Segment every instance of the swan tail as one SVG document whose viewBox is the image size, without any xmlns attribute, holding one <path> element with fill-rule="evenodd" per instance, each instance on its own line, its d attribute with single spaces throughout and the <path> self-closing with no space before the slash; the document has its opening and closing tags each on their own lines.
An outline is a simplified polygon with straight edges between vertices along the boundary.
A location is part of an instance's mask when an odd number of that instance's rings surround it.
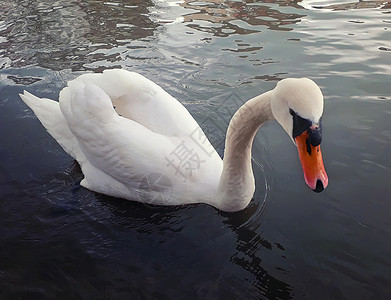
<svg viewBox="0 0 391 300">
<path fill-rule="evenodd" d="M 66 121 L 60 109 L 58 102 L 45 98 L 39 98 L 32 94 L 24 90 L 24 94 L 19 94 L 20 97 L 26 105 L 30 107 L 39 120 L 48 132 L 61 146 L 69 155 L 80 162 L 84 160 L 84 156 L 75 137 L 69 129 Z"/>
</svg>

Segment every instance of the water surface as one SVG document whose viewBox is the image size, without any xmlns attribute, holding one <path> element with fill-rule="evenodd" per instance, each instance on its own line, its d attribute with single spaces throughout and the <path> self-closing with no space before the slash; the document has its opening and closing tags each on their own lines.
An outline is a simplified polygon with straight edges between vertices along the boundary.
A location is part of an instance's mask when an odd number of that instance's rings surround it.
<svg viewBox="0 0 391 300">
<path fill-rule="evenodd" d="M 4 0 L 0 7 L 0 298 L 9 299 L 81 298 L 92 299 L 183 298 L 294 299 L 387 299 L 391 293 L 390 149 L 391 141 L 391 42 L 391 2 L 387 1 L 135 1 L 44 1 Z M 85 190 L 79 186 L 82 175 L 77 165 L 45 131 L 33 114 L 17 97 L 25 89 L 37 95 L 55 99 L 68 80 L 86 72 L 96 72 L 115 67 L 136 71 L 155 81 L 184 104 L 211 137 L 218 151 L 222 155 L 225 130 L 233 111 L 246 100 L 275 86 L 278 80 L 288 77 L 309 76 L 320 85 L 325 96 L 323 155 L 330 182 L 328 188 L 320 194 L 313 193 L 305 185 L 294 146 L 280 127 L 274 122 L 265 125 L 257 135 L 253 152 L 257 191 L 249 207 L 242 212 L 227 214 L 205 205 L 177 207 L 155 207 L 108 197 Z"/>
</svg>

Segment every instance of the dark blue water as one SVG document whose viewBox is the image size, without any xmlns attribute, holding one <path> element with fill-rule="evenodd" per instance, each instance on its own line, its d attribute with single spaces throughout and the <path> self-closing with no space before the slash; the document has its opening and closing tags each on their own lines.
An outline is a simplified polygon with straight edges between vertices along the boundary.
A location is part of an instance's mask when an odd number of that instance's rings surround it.
<svg viewBox="0 0 391 300">
<path fill-rule="evenodd" d="M 391 42 L 391 2 L 385 1 L 90 1 L 28 1 L 4 0 L 0 5 L 0 299 L 303 299 L 388 299 L 391 295 L 391 162 L 390 158 L 391 132 Z M 204 127 L 208 116 L 214 116 L 216 128 L 208 131 L 222 154 L 221 138 L 236 105 L 275 86 L 276 81 L 286 77 L 306 76 L 314 79 L 321 87 L 325 96 L 323 155 L 330 182 L 328 188 L 319 195 L 306 188 L 294 145 L 276 123 L 267 124 L 257 135 L 253 153 L 257 190 L 250 207 L 239 213 L 223 213 L 204 204 L 179 207 L 157 207 L 108 197 L 80 188 L 79 183 L 83 176 L 78 166 L 45 131 L 33 114 L 17 97 L 25 89 L 37 95 L 56 99 L 67 81 L 85 72 L 97 72 L 114 66 L 138 72 L 155 81 L 181 101 Z"/>
</svg>

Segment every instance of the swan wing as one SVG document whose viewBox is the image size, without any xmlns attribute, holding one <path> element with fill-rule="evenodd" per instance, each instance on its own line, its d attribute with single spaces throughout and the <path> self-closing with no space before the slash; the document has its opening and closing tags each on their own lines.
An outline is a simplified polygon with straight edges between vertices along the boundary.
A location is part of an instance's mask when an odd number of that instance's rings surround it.
<svg viewBox="0 0 391 300">
<path fill-rule="evenodd" d="M 86 84 L 79 81 L 70 82 L 68 87 L 62 90 L 60 94 L 60 107 L 70 130 L 77 140 L 86 159 L 86 164 L 81 164 L 85 178 L 82 183 L 87 188 L 110 195 L 126 198 L 130 197 L 128 190 L 137 191 L 142 177 L 154 172 L 165 172 L 167 168 L 165 158 L 165 153 L 174 146 L 169 138 L 155 132 L 132 120 L 119 116 L 113 108 L 111 100 L 107 94 L 99 87 L 90 83 Z M 111 193 L 110 190 L 115 190 L 115 194 Z"/>
<path fill-rule="evenodd" d="M 182 104 L 153 82 L 139 74 L 120 69 L 105 70 L 103 73 L 87 74 L 81 75 L 73 81 L 88 84 L 92 84 L 98 86 L 109 96 L 116 111 L 120 115 L 136 122 L 154 132 L 168 136 L 188 135 L 198 128 L 198 124 Z"/>
</svg>

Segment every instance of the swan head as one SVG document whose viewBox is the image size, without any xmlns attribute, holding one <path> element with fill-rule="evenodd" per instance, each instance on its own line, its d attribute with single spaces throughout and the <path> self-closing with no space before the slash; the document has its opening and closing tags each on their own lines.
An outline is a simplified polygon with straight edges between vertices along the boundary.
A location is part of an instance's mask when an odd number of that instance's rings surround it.
<svg viewBox="0 0 391 300">
<path fill-rule="evenodd" d="M 280 81 L 272 92 L 271 97 L 271 104 L 272 112 L 275 118 L 287 133 L 298 148 L 299 156 L 302 166 L 306 183 L 310 188 L 316 192 L 320 192 L 324 190 L 328 184 L 328 178 L 324 166 L 321 153 L 320 146 L 322 139 L 322 126 L 321 121 L 323 110 L 323 96 L 321 90 L 315 82 L 306 78 L 288 78 Z"/>
</svg>

